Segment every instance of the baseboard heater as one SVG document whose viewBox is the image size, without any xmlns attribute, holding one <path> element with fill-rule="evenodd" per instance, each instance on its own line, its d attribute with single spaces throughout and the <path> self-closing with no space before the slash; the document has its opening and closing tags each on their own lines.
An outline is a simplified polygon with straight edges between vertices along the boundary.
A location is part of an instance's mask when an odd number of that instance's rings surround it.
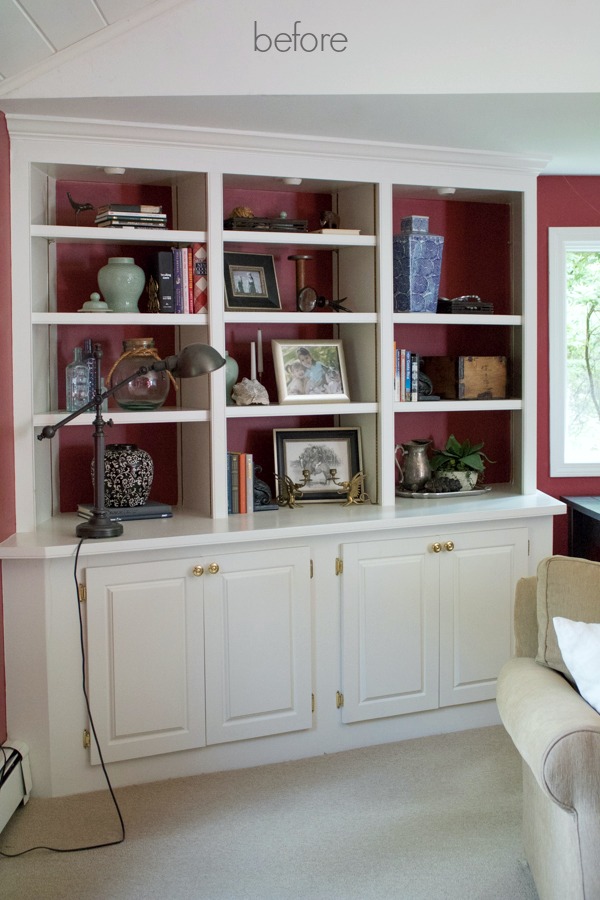
<svg viewBox="0 0 600 900">
<path fill-rule="evenodd" d="M 0 751 L 0 832 L 2 831 L 19 805 L 27 803 L 32 787 L 29 759 L 29 753 L 27 745 L 22 742 L 9 740 L 2 747 Z"/>
</svg>

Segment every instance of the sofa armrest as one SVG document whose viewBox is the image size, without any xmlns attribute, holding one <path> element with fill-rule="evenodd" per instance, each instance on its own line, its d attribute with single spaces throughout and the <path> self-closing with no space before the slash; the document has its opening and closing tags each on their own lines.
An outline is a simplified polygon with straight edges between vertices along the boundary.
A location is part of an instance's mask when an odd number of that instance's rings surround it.
<svg viewBox="0 0 600 900">
<path fill-rule="evenodd" d="M 516 585 L 515 594 L 514 617 L 515 643 L 515 655 L 519 657 L 536 657 L 538 650 L 537 592 L 537 576 L 530 576 L 519 579 Z"/>
<path fill-rule="evenodd" d="M 514 658 L 504 665 L 498 679 L 497 702 L 502 721 L 517 749 L 545 793 L 563 808 L 600 812 L 600 715 L 588 705 L 562 675 L 526 657 Z"/>
</svg>

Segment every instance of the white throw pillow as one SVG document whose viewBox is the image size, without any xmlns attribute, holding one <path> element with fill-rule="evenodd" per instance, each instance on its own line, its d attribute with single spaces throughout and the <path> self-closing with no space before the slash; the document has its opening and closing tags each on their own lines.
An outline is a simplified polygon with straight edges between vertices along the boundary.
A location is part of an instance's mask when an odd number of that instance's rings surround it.
<svg viewBox="0 0 600 900">
<path fill-rule="evenodd" d="M 553 622 L 561 654 L 571 674 L 582 697 L 595 709 L 600 713 L 600 623 L 588 623 L 575 621 L 561 617 L 554 617 Z"/>
</svg>

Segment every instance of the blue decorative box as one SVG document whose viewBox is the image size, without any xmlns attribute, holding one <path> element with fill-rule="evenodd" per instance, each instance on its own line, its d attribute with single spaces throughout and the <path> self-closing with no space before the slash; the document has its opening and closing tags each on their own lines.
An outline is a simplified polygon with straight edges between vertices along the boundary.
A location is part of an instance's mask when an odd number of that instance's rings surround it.
<svg viewBox="0 0 600 900">
<path fill-rule="evenodd" d="M 393 236 L 394 312 L 436 312 L 439 292 L 444 237 L 419 230 L 415 231 L 412 227 L 416 220 L 417 228 L 428 227 L 428 217 L 409 216 L 401 221 L 401 234 Z"/>
</svg>

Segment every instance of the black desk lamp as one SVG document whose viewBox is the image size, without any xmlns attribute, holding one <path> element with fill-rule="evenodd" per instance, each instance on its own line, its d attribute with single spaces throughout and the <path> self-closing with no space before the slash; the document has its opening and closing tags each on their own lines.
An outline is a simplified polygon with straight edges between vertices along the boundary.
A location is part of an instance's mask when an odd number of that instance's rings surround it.
<svg viewBox="0 0 600 900">
<path fill-rule="evenodd" d="M 110 538 L 123 534 L 123 524 L 111 520 L 105 506 L 104 459 L 105 444 L 104 426 L 113 424 L 112 420 L 105 421 L 102 416 L 102 403 L 121 387 L 133 379 L 152 371 L 169 371 L 174 377 L 185 378 L 196 377 L 216 370 L 225 365 L 225 360 L 211 345 L 201 344 L 193 344 L 184 348 L 180 353 L 141 367 L 125 379 L 102 392 L 98 390 L 92 400 L 53 426 L 44 426 L 37 440 L 52 439 L 60 428 L 90 409 L 95 409 L 94 430 L 94 504 L 91 517 L 76 527 L 76 536 L 86 538 Z M 100 386 L 102 350 L 100 344 L 95 344 L 93 353 L 96 365 L 96 384 Z"/>
</svg>

